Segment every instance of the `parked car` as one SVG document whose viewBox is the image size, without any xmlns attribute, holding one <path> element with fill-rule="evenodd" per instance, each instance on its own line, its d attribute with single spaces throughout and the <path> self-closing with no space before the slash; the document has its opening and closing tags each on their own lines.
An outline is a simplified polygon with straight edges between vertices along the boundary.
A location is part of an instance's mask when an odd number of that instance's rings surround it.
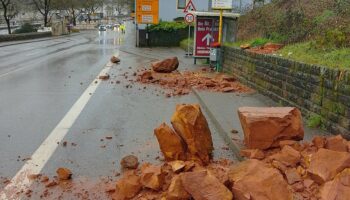
<svg viewBox="0 0 350 200">
<path fill-rule="evenodd" d="M 100 25 L 99 27 L 99 31 L 106 31 L 106 27 L 104 25 Z"/>
</svg>

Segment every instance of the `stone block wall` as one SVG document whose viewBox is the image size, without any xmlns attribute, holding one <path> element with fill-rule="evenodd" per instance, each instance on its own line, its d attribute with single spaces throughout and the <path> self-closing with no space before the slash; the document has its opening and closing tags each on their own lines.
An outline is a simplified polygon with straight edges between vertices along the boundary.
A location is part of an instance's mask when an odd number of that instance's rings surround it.
<svg viewBox="0 0 350 200">
<path fill-rule="evenodd" d="M 313 115 L 319 117 L 322 121 L 322 127 L 334 134 L 341 134 L 345 137 L 350 138 L 350 70 L 342 70 L 307 64 L 282 58 L 277 56 L 257 54 L 241 50 L 241 49 L 230 47 L 224 47 L 223 62 L 225 72 L 231 73 L 242 82 L 250 86 L 271 98 L 282 106 L 293 106 L 298 107 L 307 118 Z"/>
</svg>

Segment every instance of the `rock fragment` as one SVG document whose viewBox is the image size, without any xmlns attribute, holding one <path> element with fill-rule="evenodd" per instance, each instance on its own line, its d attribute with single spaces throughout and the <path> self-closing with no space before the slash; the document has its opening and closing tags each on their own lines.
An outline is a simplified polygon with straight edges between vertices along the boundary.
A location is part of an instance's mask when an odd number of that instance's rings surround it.
<svg viewBox="0 0 350 200">
<path fill-rule="evenodd" d="M 188 152 L 191 159 L 197 160 L 205 164 L 209 163 L 211 156 L 213 148 L 213 144 L 210 130 L 207 122 L 198 104 L 186 104 L 182 105 L 177 105 L 176 110 L 171 119 L 172 126 L 175 130 L 186 143 Z"/>
<path fill-rule="evenodd" d="M 162 186 L 164 182 L 165 174 L 163 173 L 162 172 L 161 166 L 157 166 L 146 163 L 141 168 L 141 184 L 145 187 L 150 189 L 157 190 L 161 189 Z"/>
<path fill-rule="evenodd" d="M 311 178 L 316 182 L 320 184 L 322 184 L 328 181 L 333 179 L 336 175 L 346 168 L 350 168 L 350 153 L 346 152 L 339 152 L 321 148 L 313 155 L 311 157 L 310 165 L 308 169 L 308 173 Z"/>
<path fill-rule="evenodd" d="M 321 188 L 320 192 L 321 200 L 349 200 L 350 196 L 350 170 L 349 168 L 344 170 L 334 178 L 334 180 L 328 182 Z"/>
<path fill-rule="evenodd" d="M 174 160 L 176 161 L 172 161 L 168 163 L 171 167 L 173 171 L 173 172 L 177 173 L 184 169 L 186 166 L 185 162 L 180 160 Z"/>
<path fill-rule="evenodd" d="M 103 80 L 107 80 L 111 77 L 110 76 L 109 74 L 104 74 L 106 75 L 101 75 L 100 74 L 99 79 Z"/>
<path fill-rule="evenodd" d="M 183 186 L 188 193 L 195 199 L 206 200 L 232 200 L 233 196 L 230 190 L 227 189 L 216 177 L 212 175 L 206 170 L 203 171 L 189 172 L 184 173 L 180 175 Z"/>
<path fill-rule="evenodd" d="M 142 188 L 142 184 L 140 182 L 140 177 L 136 175 L 134 171 L 129 171 L 125 173 L 124 173 L 122 178 L 117 181 L 116 185 L 116 189 L 112 197 L 113 199 L 114 200 L 125 200 L 130 199 L 134 197 L 139 193 Z"/>
<path fill-rule="evenodd" d="M 240 151 L 240 155 L 244 157 L 252 159 L 256 159 L 260 160 L 265 158 L 265 155 L 263 151 L 259 149 L 244 149 Z"/>
<path fill-rule="evenodd" d="M 137 169 L 138 165 L 139 165 L 138 158 L 136 156 L 132 155 L 128 155 L 128 156 L 123 157 L 120 163 L 122 167 L 122 168 L 127 169 Z"/>
<path fill-rule="evenodd" d="M 254 149 L 267 149 L 273 147 L 278 147 L 280 140 L 299 140 L 303 139 L 304 133 L 301 115 L 301 112 L 297 108 L 289 107 L 240 107 L 238 111 L 239 116 L 244 133 L 245 139 L 245 144 L 247 148 Z"/>
<path fill-rule="evenodd" d="M 167 161 L 178 160 L 186 160 L 186 156 L 184 143 L 181 137 L 176 133 L 167 125 L 164 123 L 154 130 L 154 134 L 156 135 L 160 148 L 164 156 Z"/>
<path fill-rule="evenodd" d="M 179 62 L 177 57 L 170 57 L 172 58 L 168 58 L 161 61 L 154 62 L 150 65 L 152 65 L 152 69 L 156 72 L 165 73 L 169 73 L 177 69 L 179 65 Z"/>
<path fill-rule="evenodd" d="M 233 192 L 235 200 L 265 199 L 272 200 L 288 200 L 292 199 L 292 194 L 288 187 L 287 183 L 283 178 L 279 171 L 273 168 L 268 167 L 264 162 L 253 159 L 244 161 L 235 166 L 230 169 L 229 173 L 229 177 L 233 184 Z"/>
<path fill-rule="evenodd" d="M 57 174 L 59 179 L 62 180 L 67 180 L 71 179 L 72 173 L 68 168 L 58 168 L 56 171 Z"/>
<path fill-rule="evenodd" d="M 120 59 L 118 57 L 114 56 L 112 56 L 110 60 L 112 63 L 119 63 L 120 61 Z"/>
<path fill-rule="evenodd" d="M 184 189 L 180 176 L 181 175 L 177 175 L 172 178 L 172 179 L 169 187 L 167 192 L 166 199 L 169 200 L 188 200 L 190 197 L 189 193 Z"/>
<path fill-rule="evenodd" d="M 297 151 L 293 148 L 289 146 L 284 146 L 282 150 L 276 154 L 272 155 L 271 158 L 280 162 L 287 166 L 288 166 L 294 167 L 300 162 L 301 156 L 300 152 Z"/>
<path fill-rule="evenodd" d="M 325 148 L 331 150 L 335 151 L 346 152 L 348 151 L 347 142 L 341 135 L 337 135 L 337 136 L 330 137 L 326 139 L 326 141 Z"/>
</svg>

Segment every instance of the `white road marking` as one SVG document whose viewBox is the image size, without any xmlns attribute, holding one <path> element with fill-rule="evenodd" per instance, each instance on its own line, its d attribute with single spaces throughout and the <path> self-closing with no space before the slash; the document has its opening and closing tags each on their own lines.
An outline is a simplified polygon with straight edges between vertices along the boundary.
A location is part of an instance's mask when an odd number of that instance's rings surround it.
<svg viewBox="0 0 350 200">
<path fill-rule="evenodd" d="M 22 191 L 26 191 L 30 186 L 32 182 L 27 176 L 33 174 L 39 174 L 44 167 L 47 162 L 53 154 L 66 135 L 90 99 L 102 81 L 98 79 L 100 75 L 104 75 L 109 72 L 111 68 L 109 62 L 99 74 L 88 87 L 63 118 L 38 148 L 31 157 L 31 159 L 27 161 L 12 179 L 8 185 L 1 191 L 0 196 L 0 200 L 14 200 L 21 199 L 20 195 L 16 194 L 17 192 Z"/>
</svg>

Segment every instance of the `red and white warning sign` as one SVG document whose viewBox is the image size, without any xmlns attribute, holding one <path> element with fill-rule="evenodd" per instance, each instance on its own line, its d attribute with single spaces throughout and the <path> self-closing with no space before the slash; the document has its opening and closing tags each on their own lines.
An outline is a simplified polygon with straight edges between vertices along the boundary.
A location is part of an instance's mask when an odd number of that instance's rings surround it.
<svg viewBox="0 0 350 200">
<path fill-rule="evenodd" d="M 188 11 L 196 11 L 196 9 L 193 2 L 191 1 L 193 0 L 190 0 L 187 4 L 183 12 L 186 13 L 188 13 Z"/>
<path fill-rule="evenodd" d="M 186 23 L 190 24 L 190 23 L 194 22 L 194 15 L 192 13 L 188 13 L 184 16 L 186 17 L 184 18 Z"/>
</svg>

